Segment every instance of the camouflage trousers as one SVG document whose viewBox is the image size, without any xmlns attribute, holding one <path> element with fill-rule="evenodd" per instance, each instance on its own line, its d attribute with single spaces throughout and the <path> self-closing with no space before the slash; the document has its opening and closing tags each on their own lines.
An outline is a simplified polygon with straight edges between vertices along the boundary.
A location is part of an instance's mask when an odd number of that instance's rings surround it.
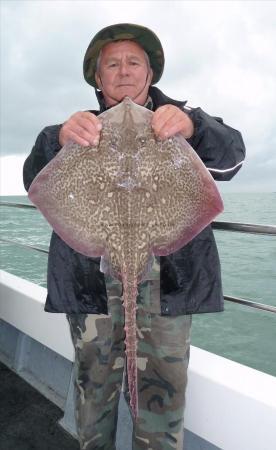
<svg viewBox="0 0 276 450">
<path fill-rule="evenodd" d="M 138 419 L 133 425 L 133 450 L 182 450 L 183 442 L 183 424 L 185 393 L 187 381 L 187 370 L 189 358 L 191 315 L 172 317 L 160 316 L 160 280 L 150 280 L 140 284 L 137 302 L 138 370 L 138 400 L 139 406 Z M 75 349 L 75 408 L 77 428 L 81 450 L 115 450 L 115 444 L 119 397 L 122 387 L 126 400 L 129 404 L 127 378 L 124 374 L 125 370 L 125 350 L 124 312 L 121 295 L 122 285 L 109 279 L 107 285 L 109 315 L 96 315 L 76 314 L 67 316 Z"/>
</svg>

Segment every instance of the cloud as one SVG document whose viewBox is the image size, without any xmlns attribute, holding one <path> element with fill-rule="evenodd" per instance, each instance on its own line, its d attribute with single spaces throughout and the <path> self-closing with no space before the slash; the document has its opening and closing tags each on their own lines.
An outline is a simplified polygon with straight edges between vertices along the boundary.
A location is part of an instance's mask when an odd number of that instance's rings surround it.
<svg viewBox="0 0 276 450">
<path fill-rule="evenodd" d="M 23 185 L 23 179 L 22 175 L 24 160 L 26 159 L 25 155 L 9 155 L 1 157 L 0 168 L 0 195 L 27 195 Z"/>
<path fill-rule="evenodd" d="M 211 2 L 152 1 L 144 2 L 97 1 L 89 2 L 81 0 L 77 2 L 65 1 L 1 1 L 1 8 L 1 96 L 2 102 L 1 125 L 1 155 L 28 155 L 37 135 L 44 126 L 56 123 L 61 123 L 76 111 L 97 108 L 97 103 L 93 91 L 83 80 L 82 69 L 83 56 L 91 38 L 99 29 L 112 23 L 121 22 L 141 23 L 153 29 L 160 38 L 164 47 L 166 58 L 165 72 L 159 86 L 169 96 L 180 99 L 188 99 L 191 105 L 200 106 L 210 114 L 221 116 L 226 123 L 242 131 L 248 153 L 246 166 L 229 185 L 243 187 L 249 184 L 262 186 L 265 181 L 256 177 L 261 160 L 265 173 L 266 185 L 273 189 L 274 177 L 270 170 L 270 162 L 275 149 L 274 130 L 275 126 L 276 60 L 273 56 L 276 33 L 274 20 L 276 8 L 275 2 Z"/>
</svg>

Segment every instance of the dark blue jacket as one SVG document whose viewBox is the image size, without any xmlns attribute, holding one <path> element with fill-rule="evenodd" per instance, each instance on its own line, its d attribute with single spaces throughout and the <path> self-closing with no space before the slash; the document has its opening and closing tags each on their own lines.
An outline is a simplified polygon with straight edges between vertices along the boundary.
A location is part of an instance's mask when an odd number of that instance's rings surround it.
<svg viewBox="0 0 276 450">
<path fill-rule="evenodd" d="M 176 315 L 223 311 L 223 298 L 219 257 L 211 226 L 208 226 L 188 244 L 178 251 L 168 256 L 160 257 L 160 269 L 161 315 Z M 47 312 L 107 314 L 107 298 L 104 275 L 100 271 L 100 258 L 90 258 L 78 253 L 72 249 L 53 232 L 50 244 L 48 266 L 48 293 L 45 306 Z M 240 132 L 224 124 L 221 118 L 210 116 L 199 108 L 188 108 L 185 102 L 176 101 L 167 97 L 157 87 L 151 87 L 149 93 L 153 102 L 153 111 L 164 104 L 173 104 L 184 110 L 191 118 L 194 124 L 195 130 L 193 137 L 188 141 L 200 157 L 215 179 L 221 181 L 230 180 L 240 168 L 245 156 L 245 148 Z M 48 126 L 40 133 L 32 150 L 24 165 L 24 184 L 27 191 L 38 172 L 57 154 L 60 149 L 58 138 L 61 125 Z M 101 111 L 90 111 L 96 114 L 102 112 L 105 107 L 100 93 L 97 93 Z"/>
</svg>

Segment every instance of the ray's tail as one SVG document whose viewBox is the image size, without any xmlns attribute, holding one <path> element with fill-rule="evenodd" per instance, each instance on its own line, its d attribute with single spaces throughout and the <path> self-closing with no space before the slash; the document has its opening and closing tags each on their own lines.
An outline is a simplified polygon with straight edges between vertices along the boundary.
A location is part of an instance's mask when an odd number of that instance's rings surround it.
<svg viewBox="0 0 276 450">
<path fill-rule="evenodd" d="M 137 346 L 136 323 L 136 313 L 137 307 L 136 302 L 138 293 L 137 284 L 137 277 L 130 273 L 127 267 L 125 266 L 122 272 L 123 290 L 123 298 L 125 313 L 125 325 L 126 337 L 125 342 L 126 346 L 127 368 L 128 383 L 130 396 L 130 406 L 134 420 L 136 420 L 138 413 L 138 391 L 137 382 L 138 384 L 137 375 Z"/>
</svg>

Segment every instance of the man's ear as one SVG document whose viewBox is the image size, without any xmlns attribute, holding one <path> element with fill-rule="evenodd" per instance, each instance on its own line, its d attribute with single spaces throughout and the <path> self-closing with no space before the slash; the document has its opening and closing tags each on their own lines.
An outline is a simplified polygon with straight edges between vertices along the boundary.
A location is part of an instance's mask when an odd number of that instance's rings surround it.
<svg viewBox="0 0 276 450">
<path fill-rule="evenodd" d="M 148 78 L 149 82 L 149 84 L 150 86 L 152 81 L 153 75 L 153 71 L 151 67 L 149 70 Z"/>
<path fill-rule="evenodd" d="M 102 87 L 101 81 L 100 77 L 96 71 L 95 76 L 95 80 L 97 84 L 98 89 L 100 89 L 101 91 Z"/>
</svg>

